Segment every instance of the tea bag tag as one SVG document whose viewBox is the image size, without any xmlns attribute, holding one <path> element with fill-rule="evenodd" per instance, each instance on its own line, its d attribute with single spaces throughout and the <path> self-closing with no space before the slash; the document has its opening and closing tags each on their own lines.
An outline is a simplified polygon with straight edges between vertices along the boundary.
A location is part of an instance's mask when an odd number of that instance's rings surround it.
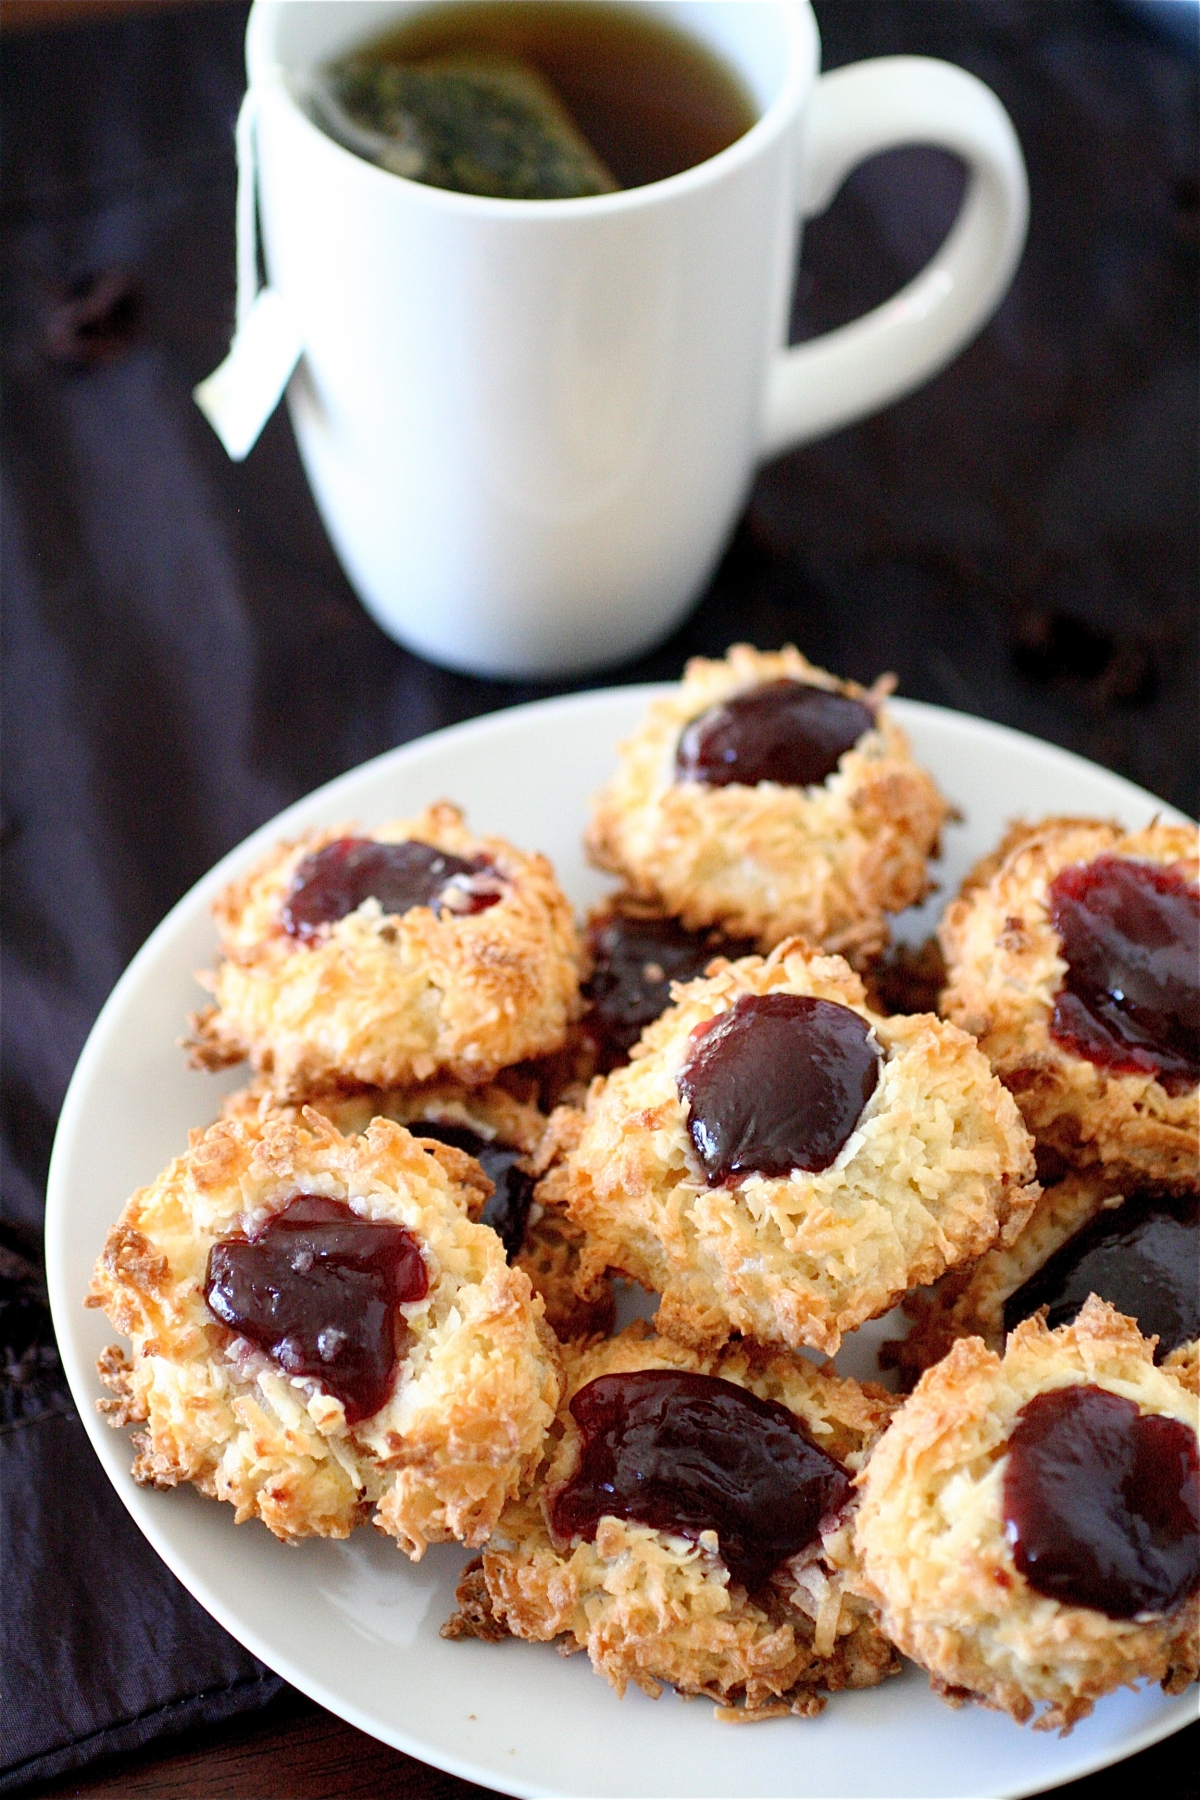
<svg viewBox="0 0 1200 1800">
<path fill-rule="evenodd" d="M 237 174 L 236 225 L 237 280 L 235 333 L 229 353 L 221 365 L 192 391 L 195 400 L 233 460 L 245 459 L 280 399 L 304 346 L 293 318 L 279 291 L 270 287 L 259 288 L 255 124 L 259 95 L 253 85 L 244 97 L 236 125 Z"/>
<path fill-rule="evenodd" d="M 246 457 L 278 403 L 304 346 L 287 305 L 276 289 L 265 287 L 259 291 L 235 335 L 227 357 L 217 369 L 194 389 L 194 399 L 216 432 L 231 459 L 240 461 Z"/>
</svg>

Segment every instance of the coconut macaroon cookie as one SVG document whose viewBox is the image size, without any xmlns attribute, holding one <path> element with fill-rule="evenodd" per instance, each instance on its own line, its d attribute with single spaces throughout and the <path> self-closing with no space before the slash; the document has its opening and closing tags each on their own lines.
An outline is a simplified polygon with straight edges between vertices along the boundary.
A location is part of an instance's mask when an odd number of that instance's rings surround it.
<svg viewBox="0 0 1200 1800">
<path fill-rule="evenodd" d="M 373 1119 L 381 1117 L 405 1126 L 417 1137 L 448 1148 L 440 1158 L 468 1187 L 468 1213 L 496 1231 L 512 1266 L 523 1269 L 544 1306 L 546 1322 L 560 1340 L 610 1332 L 614 1321 L 615 1300 L 611 1284 L 602 1281 L 586 1300 L 575 1292 L 584 1233 L 565 1216 L 550 1211 L 534 1200 L 533 1154 L 538 1150 L 547 1125 L 546 1116 L 496 1083 L 474 1090 L 444 1079 L 415 1089 L 363 1090 L 355 1094 L 318 1097 L 313 1107 L 345 1136 L 365 1133 Z M 227 1098 L 223 1116 L 260 1122 L 276 1114 L 299 1120 L 304 1108 L 277 1100 L 261 1080 Z M 469 1168 L 468 1158 L 479 1165 L 479 1171 Z"/>
<path fill-rule="evenodd" d="M 101 1404 L 113 1425 L 139 1424 L 134 1474 L 139 1481 L 166 1488 L 185 1481 L 235 1506 L 238 1522 L 257 1516 L 281 1539 L 344 1535 L 370 1515 L 415 1560 L 430 1541 L 484 1542 L 507 1500 L 536 1467 L 560 1391 L 557 1351 L 525 1274 L 508 1266 L 497 1234 L 471 1221 L 461 1174 L 479 1171 L 460 1151 L 423 1143 L 394 1123 L 377 1118 L 361 1137 L 345 1138 L 322 1116 L 309 1110 L 302 1120 L 224 1121 L 193 1135 L 188 1151 L 130 1200 L 108 1237 L 89 1297 L 132 1342 L 131 1357 L 115 1346 L 100 1360 L 101 1375 L 116 1397 Z"/>
<path fill-rule="evenodd" d="M 1198 1092 L 1200 1073 L 1200 888 L 1198 884 L 1196 827 L 1158 824 L 1128 835 L 1118 825 L 1072 817 L 1013 827 L 998 851 L 974 872 L 948 910 L 939 933 L 949 972 L 940 1009 L 974 1036 L 1017 1101 L 1033 1134 L 1073 1165 L 1101 1164 L 1118 1178 L 1195 1185 L 1200 1176 Z"/>
<path fill-rule="evenodd" d="M 298 843 L 280 845 L 215 902 L 223 959 L 210 979 L 217 1005 L 193 1020 L 192 1058 L 212 1068 L 250 1058 L 281 1098 L 306 1100 L 315 1091 L 358 1086 L 397 1087 L 448 1075 L 471 1086 L 485 1083 L 503 1067 L 556 1051 L 580 1009 L 575 934 L 571 910 L 545 858 L 520 852 L 501 838 L 472 836 L 455 807 L 440 803 L 413 821 L 390 823 L 365 835 L 344 829 L 311 833 Z"/>
<path fill-rule="evenodd" d="M 643 1036 L 629 1065 L 594 1083 L 582 1113 L 556 1113 L 548 1139 L 560 1152 L 536 1192 L 585 1228 L 581 1283 L 616 1269 L 661 1294 L 659 1330 L 697 1347 L 716 1347 L 736 1331 L 765 1343 L 837 1352 L 842 1334 L 889 1308 L 907 1290 L 1016 1237 L 1036 1201 L 1032 1145 L 1016 1107 L 968 1035 L 927 1014 L 881 1018 L 867 1008 L 862 983 L 845 962 L 789 940 L 768 957 L 714 965 L 708 977 L 675 988 L 676 1002 Z"/>
<path fill-rule="evenodd" d="M 812 666 L 792 647 L 768 654 L 738 644 L 720 661 L 692 659 L 677 690 L 652 705 L 641 729 L 622 748 L 618 771 L 595 801 L 586 843 L 594 862 L 622 876 L 635 896 L 655 903 L 691 931 L 719 927 L 731 936 L 752 939 L 764 952 L 792 933 L 861 962 L 881 949 L 888 938 L 885 916 L 920 900 L 927 887 L 926 866 L 949 810 L 929 775 L 913 762 L 907 740 L 885 706 L 886 681 L 868 691 Z"/>
<path fill-rule="evenodd" d="M 1200 1336 L 1200 1193 L 1117 1181 L 1097 1169 L 1072 1173 L 1043 1192 L 1025 1228 L 1011 1245 L 992 1248 L 971 1269 L 945 1276 L 929 1296 L 915 1294 L 905 1304 L 916 1320 L 904 1344 L 890 1346 L 894 1361 L 913 1375 L 937 1362 L 957 1337 L 980 1336 L 991 1349 L 1001 1350 L 1008 1332 L 1043 1308 L 1050 1329 L 1073 1321 L 1092 1292 L 1136 1320 L 1144 1337 L 1156 1339 L 1155 1360 L 1179 1369 Z"/>
<path fill-rule="evenodd" d="M 743 1344 L 706 1358 L 657 1336 L 641 1320 L 613 1340 L 566 1351 L 567 1386 L 536 1491 L 508 1507 L 481 1561 L 470 1566 L 458 1591 L 460 1610 L 443 1633 L 498 1639 L 509 1635 L 587 1650 L 594 1667 L 622 1694 L 630 1681 L 656 1698 L 665 1682 L 687 1695 L 707 1695 L 740 1720 L 820 1712 L 826 1691 L 872 1686 L 900 1668 L 895 1652 L 875 1628 L 863 1603 L 850 1599 L 823 1555 L 823 1533 L 841 1523 L 853 1480 L 895 1404 L 884 1392 L 818 1370 L 804 1358 Z"/>
<path fill-rule="evenodd" d="M 586 924 L 585 951 L 588 973 L 583 990 L 587 1008 L 579 1033 L 590 1046 L 597 1071 L 606 1072 L 628 1060 L 629 1053 L 645 1029 L 670 1005 L 672 984 L 699 978 L 716 957 L 734 960 L 756 951 L 753 941 L 733 939 L 716 930 L 688 931 L 679 921 L 625 893 L 617 893 L 591 912 Z"/>
<path fill-rule="evenodd" d="M 884 1634 L 929 1672 L 936 1690 L 956 1702 L 971 1695 L 1025 1723 L 1041 1707 L 1038 1727 L 1066 1729 L 1089 1713 L 1096 1699 L 1123 1684 L 1152 1679 L 1174 1694 L 1196 1678 L 1200 1644 L 1200 1473 L 1197 1455 L 1198 1399 L 1168 1370 L 1154 1365 L 1153 1348 L 1131 1321 L 1092 1297 L 1074 1323 L 1052 1331 L 1036 1316 L 1016 1328 L 1002 1358 L 976 1338 L 962 1340 L 925 1376 L 892 1423 L 859 1481 L 859 1503 L 849 1530 L 830 1546 L 851 1590 L 874 1605 Z"/>
</svg>

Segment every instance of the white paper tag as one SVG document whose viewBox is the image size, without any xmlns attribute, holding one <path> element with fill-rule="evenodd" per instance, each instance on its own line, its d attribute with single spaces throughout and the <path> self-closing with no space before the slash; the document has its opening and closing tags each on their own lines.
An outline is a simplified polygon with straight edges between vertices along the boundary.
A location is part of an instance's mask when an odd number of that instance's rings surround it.
<svg viewBox="0 0 1200 1800">
<path fill-rule="evenodd" d="M 194 399 L 218 435 L 231 460 L 242 460 L 248 454 L 280 399 L 303 348 L 295 323 L 279 292 L 268 286 L 259 292 L 235 336 L 225 361 L 204 381 L 194 389 Z"/>
</svg>

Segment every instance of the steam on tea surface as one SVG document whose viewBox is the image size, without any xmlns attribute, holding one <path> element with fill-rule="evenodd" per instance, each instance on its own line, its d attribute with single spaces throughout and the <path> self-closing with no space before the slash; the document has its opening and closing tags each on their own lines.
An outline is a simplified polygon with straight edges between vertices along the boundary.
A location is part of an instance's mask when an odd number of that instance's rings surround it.
<svg viewBox="0 0 1200 1800">
<path fill-rule="evenodd" d="M 476 0 L 468 5 L 434 7 L 316 74 L 307 99 L 317 120 L 348 147 L 398 174 L 437 186 L 499 197 L 533 199 L 578 197 L 659 181 L 718 154 L 751 128 L 757 113 L 735 72 L 697 40 L 637 10 L 573 0 Z"/>
</svg>

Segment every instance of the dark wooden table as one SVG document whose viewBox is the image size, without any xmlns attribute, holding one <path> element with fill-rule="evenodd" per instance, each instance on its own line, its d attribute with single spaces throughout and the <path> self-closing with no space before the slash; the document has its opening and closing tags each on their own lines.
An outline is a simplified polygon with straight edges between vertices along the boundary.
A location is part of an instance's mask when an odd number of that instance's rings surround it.
<svg viewBox="0 0 1200 1800">
<path fill-rule="evenodd" d="M 478 682 L 430 668 L 385 639 L 360 609 L 322 532 L 282 413 L 243 466 L 229 465 L 189 397 L 226 349 L 232 307 L 233 121 L 240 93 L 244 4 L 214 1 L 5 37 L 2 325 L 5 631 L 3 1189 L 4 1381 L 5 1529 L 21 1551 L 3 1569 L 8 1784 L 47 1794 L 230 1795 L 242 1800 L 402 1794 L 427 1800 L 478 1791 L 370 1741 L 279 1684 L 197 1609 L 132 1528 L 100 1472 L 63 1386 L 40 1287 L 40 1222 L 46 1165 L 62 1094 L 89 1027 L 122 968 L 165 911 L 225 851 L 291 800 L 370 755 L 454 721 L 556 690 Z M 948 56 L 991 83 L 1013 115 L 1029 161 L 1033 213 L 1026 261 L 998 318 L 946 373 L 879 418 L 766 468 L 708 594 L 670 644 L 592 684 L 676 676 L 687 654 L 795 641 L 817 662 L 863 681 L 894 668 L 904 694 L 999 720 L 1094 758 L 1193 813 L 1197 805 L 1196 567 L 1197 103 L 1194 58 L 1107 0 L 816 0 L 828 66 L 895 51 Z M 891 292 L 926 259 L 956 212 L 962 175 L 950 157 L 917 148 L 873 160 L 808 230 L 792 325 L 797 337 L 840 323 Z M 1062 1793 L 1194 1792 L 1200 1730 Z"/>
</svg>

